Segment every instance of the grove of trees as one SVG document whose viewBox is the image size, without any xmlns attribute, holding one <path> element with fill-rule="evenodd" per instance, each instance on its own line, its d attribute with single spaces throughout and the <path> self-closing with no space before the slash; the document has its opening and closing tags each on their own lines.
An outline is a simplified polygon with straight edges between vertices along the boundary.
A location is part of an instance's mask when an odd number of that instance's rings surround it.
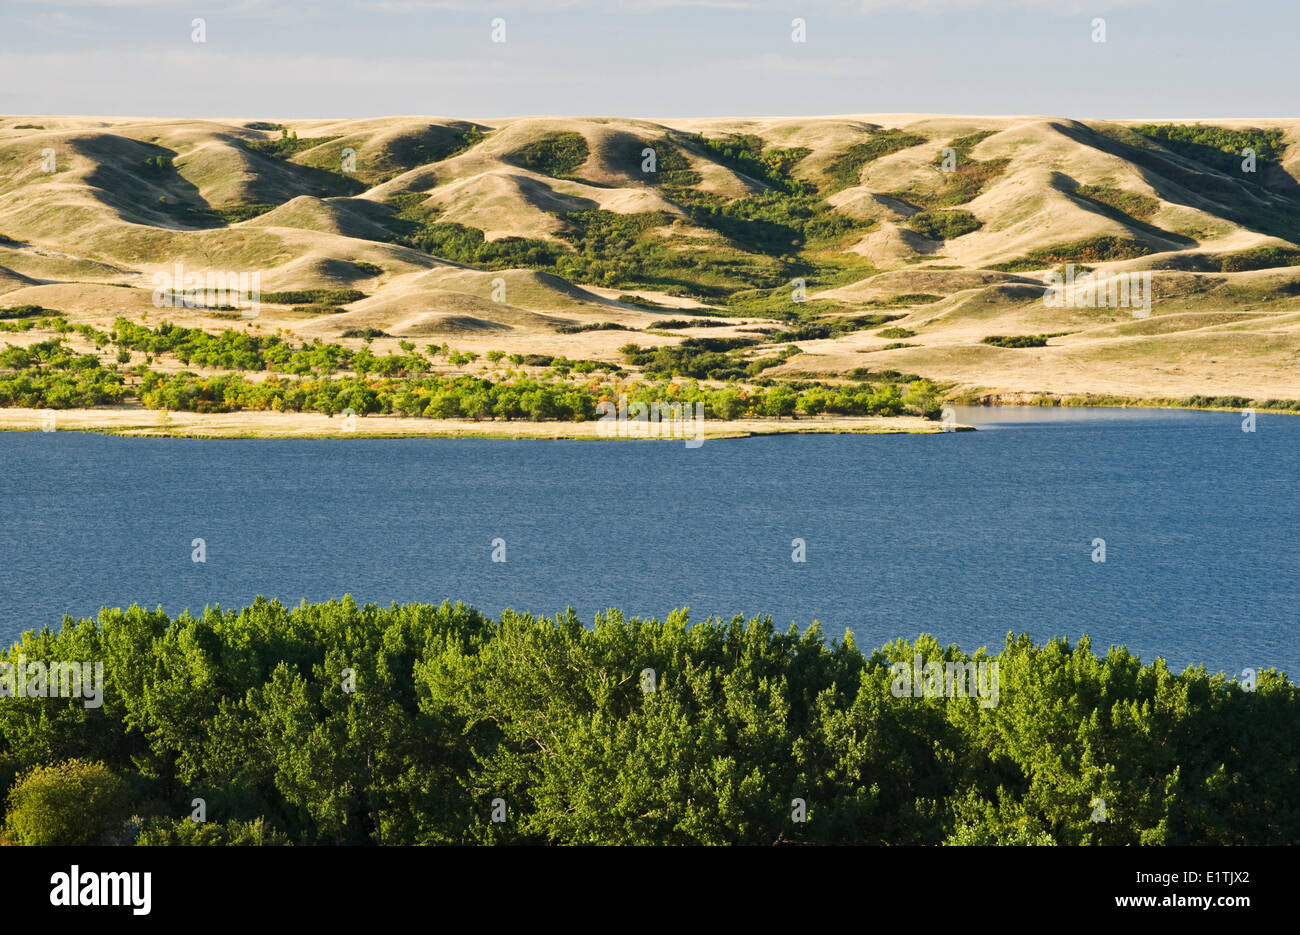
<svg viewBox="0 0 1300 935">
<path fill-rule="evenodd" d="M 818 625 L 781 632 L 766 618 L 689 622 L 684 610 L 656 622 L 608 612 L 587 627 L 572 610 L 547 619 L 508 611 L 495 621 L 464 605 L 357 606 L 351 599 L 289 608 L 260 598 L 250 607 L 176 616 L 134 607 L 24 635 L 4 659 L 102 661 L 103 705 L 87 708 L 80 699 L 6 697 L 0 700 L 0 795 L 5 803 L 4 834 L 14 843 L 282 844 L 603 843 L 664 844 L 1293 844 L 1300 841 L 1300 692 L 1283 676 L 1268 670 L 1244 685 L 1195 667 L 1176 675 L 1160 659 L 1144 665 L 1121 647 L 1096 655 L 1087 639 L 1041 643 L 1009 634 L 1000 652 L 969 655 L 924 635 L 863 653 L 850 636 L 827 642 Z M 999 665 L 999 702 L 895 694 L 890 663 L 977 660 Z"/>
</svg>

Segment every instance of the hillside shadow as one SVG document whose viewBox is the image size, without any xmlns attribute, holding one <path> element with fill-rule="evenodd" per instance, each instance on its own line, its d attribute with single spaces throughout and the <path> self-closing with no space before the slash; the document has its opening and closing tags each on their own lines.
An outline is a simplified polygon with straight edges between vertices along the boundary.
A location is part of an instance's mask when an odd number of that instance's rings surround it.
<svg viewBox="0 0 1300 935">
<path fill-rule="evenodd" d="M 1052 123 L 1053 128 L 1076 143 L 1116 157 L 1139 167 L 1143 178 L 1163 200 L 1206 211 L 1204 201 L 1214 203 L 1212 212 L 1243 227 L 1300 244 L 1300 185 L 1288 176 L 1289 182 L 1270 186 L 1250 185 L 1227 176 L 1211 167 L 1196 163 L 1200 172 L 1180 164 L 1181 157 L 1157 148 L 1132 131 L 1122 131 L 1133 135 L 1132 142 L 1112 137 L 1077 123 Z"/>
<path fill-rule="evenodd" d="M 120 218 L 136 223 L 180 230 L 208 229 L 222 226 L 221 218 L 215 216 L 195 185 L 180 175 L 173 163 L 176 153 L 163 147 L 120 136 L 102 134 L 69 140 L 69 147 L 94 162 L 95 166 L 86 179 L 100 201 L 117 212 Z"/>
<path fill-rule="evenodd" d="M 1194 238 L 1172 232 L 1141 220 L 1119 209 L 1086 195 L 1078 193 L 1079 183 L 1071 177 L 1061 172 L 1052 172 L 1052 185 L 1072 200 L 1075 204 L 1084 209 L 1103 216 L 1138 232 L 1184 247 L 1195 246 L 1197 242 Z"/>
</svg>

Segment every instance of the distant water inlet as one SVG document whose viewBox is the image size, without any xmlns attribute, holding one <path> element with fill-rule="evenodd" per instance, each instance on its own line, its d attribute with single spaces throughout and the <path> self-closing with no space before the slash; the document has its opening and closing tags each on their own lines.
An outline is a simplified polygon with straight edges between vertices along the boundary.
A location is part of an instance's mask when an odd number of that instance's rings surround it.
<svg viewBox="0 0 1300 935">
<path fill-rule="evenodd" d="M 1162 655 L 1176 670 L 1194 663 L 1238 677 L 1271 668 L 1300 673 L 1298 625 L 1300 418 L 1261 413 L 1247 432 L 1238 413 L 1057 409 L 956 409 L 955 419 L 980 431 L 908 435 L 795 435 L 713 440 L 699 447 L 626 442 L 421 439 L 216 440 L 123 438 L 66 432 L 0 433 L 0 637 L 133 603 L 170 612 L 244 606 L 261 594 L 289 604 L 351 596 L 359 603 L 464 601 L 493 616 L 505 608 L 550 615 L 572 606 L 586 623 L 608 607 L 648 618 L 688 607 L 692 617 L 769 614 L 780 629 L 820 621 L 828 639 L 850 632 L 863 650 L 929 632 L 943 645 L 1000 650 L 1009 631 L 1042 640 L 1089 636 L 1095 652 L 1120 643 L 1147 661 Z M 956 692 L 959 681 L 976 703 L 994 698 L 993 672 L 938 674 L 923 671 L 898 690 Z M 641 421 L 629 402 L 624 425 L 669 426 L 695 437 L 698 411 Z"/>
</svg>

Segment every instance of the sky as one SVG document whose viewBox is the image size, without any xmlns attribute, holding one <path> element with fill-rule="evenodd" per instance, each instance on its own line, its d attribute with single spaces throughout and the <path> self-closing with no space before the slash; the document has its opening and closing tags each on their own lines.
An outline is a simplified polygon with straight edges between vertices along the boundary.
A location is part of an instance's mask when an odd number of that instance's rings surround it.
<svg viewBox="0 0 1300 935">
<path fill-rule="evenodd" d="M 82 0 L 0 0 L 0 113 L 165 117 L 342 118 L 411 114 L 484 119 L 525 115 L 615 116 L 648 118 L 879 113 L 1038 114 L 1082 118 L 1170 118 L 1291 117 L 1296 115 L 1300 2 L 1293 0 L 595 0 Z M 804 42 L 793 41 L 795 18 L 803 21 Z M 195 18 L 203 19 L 203 42 L 195 42 Z M 1104 20 L 1105 42 L 1097 41 L 1097 19 Z"/>
</svg>

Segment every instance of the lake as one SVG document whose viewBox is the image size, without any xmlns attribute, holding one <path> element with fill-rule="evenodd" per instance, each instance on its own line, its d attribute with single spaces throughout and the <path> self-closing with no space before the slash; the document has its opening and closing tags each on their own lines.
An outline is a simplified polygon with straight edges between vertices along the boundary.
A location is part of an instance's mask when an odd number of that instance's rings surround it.
<svg viewBox="0 0 1300 935">
<path fill-rule="evenodd" d="M 820 620 L 829 637 L 851 630 L 863 650 L 924 632 L 967 649 L 1002 647 L 1007 632 L 1092 638 L 1095 652 L 1122 643 L 1146 661 L 1162 655 L 1177 671 L 1194 662 L 1231 673 L 1273 667 L 1300 673 L 1298 608 L 1300 417 L 1259 415 L 1254 433 L 1243 432 L 1241 414 L 1144 410 L 958 409 L 957 418 L 981 431 L 929 436 L 806 435 L 709 441 L 694 450 L 679 442 L 439 440 L 232 440 L 134 439 L 74 433 L 0 433 L 0 638 L 109 606 L 240 607 L 262 594 L 292 604 L 352 595 L 359 603 L 462 600 L 493 616 L 507 607 L 550 615 L 571 605 L 587 620 L 607 606 L 648 617 L 687 605 L 696 621 L 710 614 L 770 614 L 780 628 Z M 806 562 L 792 562 L 793 539 L 804 540 Z M 205 540 L 206 562 L 190 558 L 196 537 Z M 506 562 L 492 562 L 495 539 L 504 540 Z M 1094 561 L 1094 539 L 1105 539 L 1106 562 Z"/>
</svg>

